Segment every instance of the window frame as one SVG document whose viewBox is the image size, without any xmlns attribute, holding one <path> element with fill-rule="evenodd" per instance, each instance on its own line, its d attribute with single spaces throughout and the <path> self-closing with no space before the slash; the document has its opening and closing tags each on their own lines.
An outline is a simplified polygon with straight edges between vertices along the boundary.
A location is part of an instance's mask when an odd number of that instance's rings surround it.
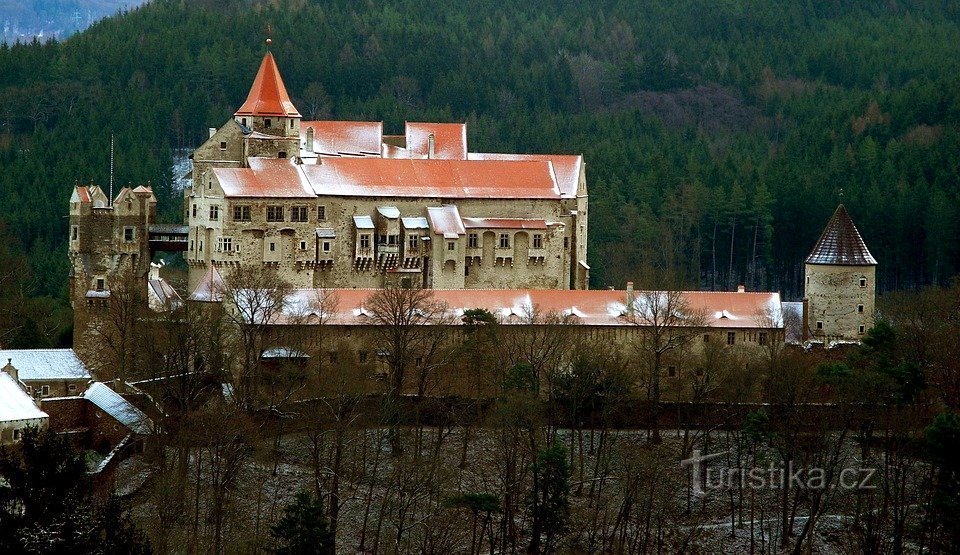
<svg viewBox="0 0 960 555">
<path fill-rule="evenodd" d="M 509 233 L 500 233 L 498 237 L 498 249 L 507 249 L 511 248 L 511 238 Z"/>
<path fill-rule="evenodd" d="M 284 222 L 284 205 L 267 205 L 265 209 L 265 218 L 267 222 Z"/>
</svg>

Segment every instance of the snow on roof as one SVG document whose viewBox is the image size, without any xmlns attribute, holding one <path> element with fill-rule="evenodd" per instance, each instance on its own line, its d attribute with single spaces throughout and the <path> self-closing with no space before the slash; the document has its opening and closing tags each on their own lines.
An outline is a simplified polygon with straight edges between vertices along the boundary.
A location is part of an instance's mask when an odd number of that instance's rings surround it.
<svg viewBox="0 0 960 555">
<path fill-rule="evenodd" d="M 547 221 L 540 219 L 518 219 L 496 218 L 463 218 L 463 224 L 465 228 L 494 229 L 547 229 Z"/>
<path fill-rule="evenodd" d="M 331 239 L 336 237 L 336 233 L 334 228 L 316 228 L 316 236 L 319 238 L 331 238 Z"/>
<path fill-rule="evenodd" d="M 13 379 L 10 375 L 0 372 L 0 422 L 31 420 L 40 420 L 48 418 L 48 415 L 39 409 L 30 398 Z"/>
<path fill-rule="evenodd" d="M 211 265 L 188 299 L 192 301 L 219 302 L 223 300 L 223 293 L 226 287 L 223 279 L 215 266 Z"/>
<path fill-rule="evenodd" d="M 301 350 L 288 347 L 273 347 L 275 348 L 268 349 L 263 352 L 261 356 L 262 359 L 293 359 L 310 358 L 310 356 Z"/>
<path fill-rule="evenodd" d="M 358 156 L 367 155 L 380 156 L 383 135 L 381 122 L 331 121 L 302 121 L 300 128 L 301 139 L 306 142 L 309 137 L 308 129 L 313 131 L 313 149 L 308 143 L 304 154 L 308 156 L 312 153 L 329 156 L 350 155 Z"/>
<path fill-rule="evenodd" d="M 579 155 L 531 154 L 473 153 L 469 153 L 467 160 L 486 160 L 490 161 L 499 160 L 532 161 L 551 161 L 554 172 L 562 197 L 567 198 L 577 197 L 583 166 L 583 157 Z"/>
<path fill-rule="evenodd" d="M 428 229 L 429 225 L 425 217 L 402 217 L 401 220 L 402 224 L 405 229 Z"/>
<path fill-rule="evenodd" d="M 229 198 L 250 197 L 281 198 L 314 198 L 315 194 L 309 182 L 296 164 L 290 159 L 249 157 L 250 168 L 213 168 L 213 172 L 225 196 Z"/>
<path fill-rule="evenodd" d="M 427 207 L 428 216 L 434 233 L 440 234 L 449 239 L 455 239 L 466 233 L 463 222 L 459 214 L 459 211 L 456 205 L 444 205 L 440 207 Z"/>
<path fill-rule="evenodd" d="M 7 349 L 0 351 L 0 365 L 5 364 L 9 361 L 18 370 L 18 376 L 21 381 L 46 380 L 59 380 L 90 379 L 91 375 L 76 355 L 73 349 Z"/>
<path fill-rule="evenodd" d="M 106 413 L 135 432 L 142 435 L 150 434 L 152 430 L 152 422 L 147 416 L 128 401 L 111 389 L 106 384 L 94 381 L 82 396 L 91 402 Z"/>
<path fill-rule="evenodd" d="M 400 211 L 397 207 L 391 206 L 381 206 L 377 208 L 378 213 L 382 216 L 389 219 L 395 219 L 400 217 Z"/>
<path fill-rule="evenodd" d="M 407 122 L 405 126 L 405 139 L 406 148 L 411 158 L 426 158 L 429 154 L 429 137 L 433 134 L 434 140 L 433 159 L 465 160 L 467 156 L 467 139 L 465 123 L 429 123 Z"/>
<path fill-rule="evenodd" d="M 878 264 L 876 260 L 869 251 L 865 243 L 844 206 L 840 204 L 835 211 L 817 243 L 806 260 L 808 264 L 869 266 Z"/>
<path fill-rule="evenodd" d="M 246 115 L 259 116 L 300 117 L 299 113 L 290 99 L 272 53 L 266 52 L 246 100 L 234 115 L 241 116 Z"/>
<path fill-rule="evenodd" d="M 374 229 L 374 225 L 371 217 L 362 215 L 355 215 L 353 217 L 356 229 Z"/>
</svg>

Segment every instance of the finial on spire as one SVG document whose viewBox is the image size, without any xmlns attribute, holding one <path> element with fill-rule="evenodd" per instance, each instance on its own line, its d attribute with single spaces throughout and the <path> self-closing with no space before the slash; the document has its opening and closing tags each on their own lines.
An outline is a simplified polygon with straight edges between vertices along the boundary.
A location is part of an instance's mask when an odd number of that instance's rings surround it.
<svg viewBox="0 0 960 555">
<path fill-rule="evenodd" d="M 269 48 L 272 43 L 272 27 L 268 22 L 266 31 L 267 33 L 267 37 L 265 41 L 268 48 Z"/>
<path fill-rule="evenodd" d="M 841 201 L 842 203 L 843 195 L 843 187 L 839 188 L 839 198 Z"/>
</svg>

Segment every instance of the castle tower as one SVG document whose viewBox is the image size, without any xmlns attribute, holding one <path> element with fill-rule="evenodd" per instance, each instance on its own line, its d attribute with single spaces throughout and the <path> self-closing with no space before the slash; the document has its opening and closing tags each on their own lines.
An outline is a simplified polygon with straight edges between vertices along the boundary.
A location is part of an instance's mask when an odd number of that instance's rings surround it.
<svg viewBox="0 0 960 555">
<path fill-rule="evenodd" d="M 300 135 L 300 114 L 290 99 L 272 53 L 268 51 L 262 61 L 247 98 L 234 115 L 235 121 L 252 132 L 247 135 L 245 156 L 292 157 L 299 155 Z"/>
<path fill-rule="evenodd" d="M 875 307 L 875 273 L 877 262 L 870 252 L 842 203 L 837 208 L 815 246 L 805 262 L 805 278 L 806 328 L 811 336 L 825 340 L 859 340 L 872 325 Z"/>
<path fill-rule="evenodd" d="M 99 338 L 93 337 L 92 328 L 105 318 L 110 318 L 111 297 L 143 289 L 150 267 L 149 227 L 156 217 L 156 199 L 150 187 L 123 188 L 112 203 L 102 188 L 92 185 L 75 187 L 70 198 L 69 258 L 71 263 L 70 278 L 70 298 L 74 313 L 74 346 L 81 358 L 93 368 L 98 366 L 95 354 Z"/>
</svg>

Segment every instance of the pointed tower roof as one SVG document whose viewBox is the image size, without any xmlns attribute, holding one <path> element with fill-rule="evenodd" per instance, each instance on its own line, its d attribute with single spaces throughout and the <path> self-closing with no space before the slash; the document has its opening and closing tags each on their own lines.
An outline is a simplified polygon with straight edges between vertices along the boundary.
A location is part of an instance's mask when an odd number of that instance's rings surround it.
<svg viewBox="0 0 960 555">
<path fill-rule="evenodd" d="M 200 280 L 192 294 L 190 295 L 189 300 L 193 301 L 210 302 L 222 302 L 226 287 L 223 279 L 215 266 L 211 264 L 204 276 Z"/>
<path fill-rule="evenodd" d="M 819 240 L 806 260 L 807 264 L 841 265 L 854 265 L 859 266 L 876 265 L 877 261 L 871 254 L 844 206 L 840 204 L 829 221 Z"/>
<path fill-rule="evenodd" d="M 234 115 L 238 116 L 302 117 L 289 97 L 272 53 L 267 52 L 262 61 L 252 87 L 245 102 Z"/>
</svg>

